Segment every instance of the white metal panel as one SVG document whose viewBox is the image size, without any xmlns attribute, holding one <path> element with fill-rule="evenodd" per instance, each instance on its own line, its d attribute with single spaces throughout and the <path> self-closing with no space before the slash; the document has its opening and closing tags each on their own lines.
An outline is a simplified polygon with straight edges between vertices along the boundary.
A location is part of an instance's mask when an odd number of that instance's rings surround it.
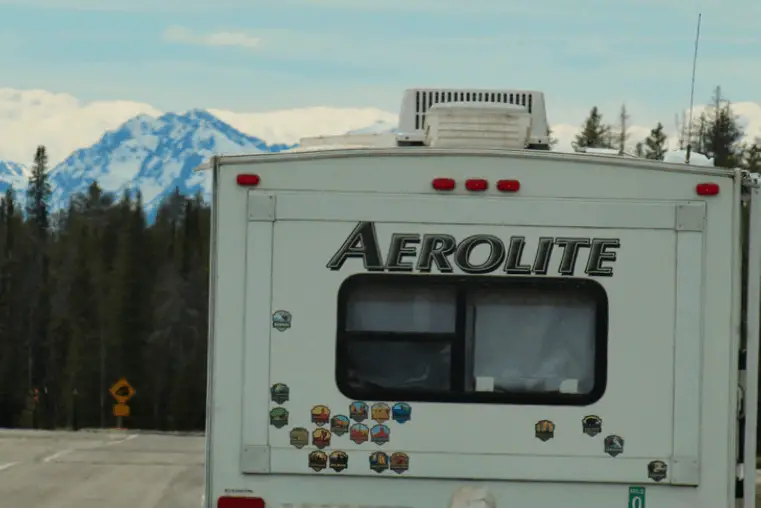
<svg viewBox="0 0 761 509">
<path fill-rule="evenodd" d="M 245 268 L 246 294 L 242 317 L 244 328 L 243 381 L 244 389 L 241 403 L 243 423 L 242 447 L 247 453 L 241 456 L 241 469 L 245 471 L 260 470 L 265 462 L 261 458 L 268 453 L 264 450 L 269 443 L 268 430 L 268 416 L 270 404 L 268 389 L 269 385 L 269 360 L 271 321 L 271 291 L 273 222 L 249 217 L 246 238 L 246 261 Z M 255 201 L 261 204 L 268 203 L 267 196 L 259 195 Z M 266 210 L 259 211 L 266 214 Z"/>
<path fill-rule="evenodd" d="M 673 373 L 674 377 L 673 463 L 670 467 L 671 482 L 679 484 L 694 485 L 699 484 L 699 467 L 701 408 L 702 337 L 703 283 L 703 235 L 699 232 L 680 231 L 677 235 L 676 262 L 676 321 L 674 334 L 675 348 Z"/>
<path fill-rule="evenodd" d="M 670 459 L 672 452 L 673 378 L 645 374 L 670 373 L 673 368 L 674 292 L 675 266 L 662 261 L 676 257 L 675 211 L 672 205 L 669 212 L 672 230 L 622 229 L 616 233 L 624 247 L 619 254 L 614 277 L 600 279 L 610 298 L 609 372 L 608 391 L 601 401 L 584 408 L 569 407 L 509 406 L 499 405 L 415 403 L 413 421 L 392 428 L 392 442 L 382 450 L 408 452 L 413 463 L 419 454 L 432 455 L 404 476 L 456 475 L 451 469 L 456 468 L 460 477 L 481 471 L 485 454 L 503 457 L 486 461 L 506 477 L 525 478 L 518 466 L 522 461 L 539 462 L 533 469 L 543 469 L 546 480 L 582 476 L 587 481 L 630 478 L 632 482 L 647 482 L 647 463 L 654 458 Z M 278 221 L 275 226 L 273 308 L 290 310 L 295 321 L 286 341 L 272 341 L 271 383 L 287 383 L 290 388 L 291 425 L 313 429 L 308 416 L 313 405 L 326 405 L 335 413 L 347 413 L 351 401 L 337 391 L 334 378 L 336 295 L 342 281 L 352 273 L 362 272 L 361 264 L 348 264 L 340 274 L 326 270 L 324 266 L 355 225 L 346 222 Z M 610 236 L 609 230 L 586 228 L 449 225 L 442 230 L 459 238 L 475 233 L 526 236 L 531 251 L 540 235 Z M 287 428 L 270 433 L 273 472 L 314 474 L 307 466 L 309 447 L 296 451 L 289 443 Z M 345 437 L 333 437 L 332 449 L 343 450 L 370 475 L 374 475 L 367 467 L 368 455 L 379 447 L 369 443 L 358 446 Z M 409 223 L 377 223 L 380 245 L 387 246 L 392 232 L 431 233 L 432 226 Z M 605 456 L 602 441 L 607 434 L 617 434 L 625 438 L 627 453 L 615 459 Z M 582 435 L 581 418 L 589 414 L 604 416 L 604 434 L 593 438 Z M 556 437 L 547 443 L 535 439 L 533 426 L 538 420 L 549 418 L 557 424 Z M 580 460 L 573 473 L 556 467 L 571 457 Z M 594 221 L 598 213 L 592 204 L 577 204 L 588 216 L 587 221 Z M 382 208 L 372 206 L 362 215 L 371 220 Z M 579 468 L 586 461 L 600 461 L 604 468 Z M 637 473 L 630 475 L 633 463 L 617 461 L 626 458 L 638 461 Z M 291 253 L 307 253 L 294 265 Z M 437 463 L 451 464 L 450 470 L 433 466 Z M 298 457 L 300 463 L 290 463 L 288 457 Z M 576 220 L 584 222 L 579 211 Z"/>
<path fill-rule="evenodd" d="M 242 428 L 241 402 L 243 397 L 244 339 L 244 303 L 246 299 L 246 252 L 247 220 L 246 213 L 247 191 L 236 186 L 235 175 L 214 170 L 214 209 L 211 252 L 210 301 L 210 358 L 211 392 L 208 397 L 209 426 L 206 431 L 207 463 L 207 474 L 205 504 L 215 506 L 217 498 L 230 483 L 240 475 L 240 459 Z"/>
<path fill-rule="evenodd" d="M 276 215 L 278 221 L 302 220 L 307 221 L 351 221 L 371 217 L 380 222 L 404 223 L 408 222 L 446 225 L 455 224 L 502 224 L 514 226 L 532 226 L 657 229 L 674 230 L 676 222 L 676 207 L 673 203 L 653 202 L 648 203 L 636 202 L 595 201 L 559 199 L 513 199 L 457 197 L 442 198 L 421 196 L 414 199 L 404 196 L 369 194 L 332 194 L 283 192 L 278 195 Z M 476 198 L 478 206 L 473 206 Z"/>
<path fill-rule="evenodd" d="M 758 187 L 753 187 L 749 189 L 750 195 L 750 222 L 748 230 L 748 280 L 746 304 L 747 318 L 746 375 L 745 402 L 744 473 L 744 487 L 743 491 L 744 507 L 756 507 L 756 481 L 757 419 L 759 362 L 759 345 L 761 302 L 761 194 Z"/>
</svg>

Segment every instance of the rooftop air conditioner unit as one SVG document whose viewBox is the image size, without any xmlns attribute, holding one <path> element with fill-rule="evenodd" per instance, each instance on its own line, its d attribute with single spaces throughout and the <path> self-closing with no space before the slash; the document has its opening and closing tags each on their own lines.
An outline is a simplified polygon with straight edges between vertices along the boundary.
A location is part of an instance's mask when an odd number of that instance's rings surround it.
<svg viewBox="0 0 761 509">
<path fill-rule="evenodd" d="M 434 104 L 428 112 L 424 134 L 424 144 L 431 147 L 464 148 L 522 149 L 528 146 L 532 123 L 531 115 L 524 107 L 506 104 L 484 103 L 453 103 Z"/>
<path fill-rule="evenodd" d="M 426 144 L 426 128 L 431 118 L 441 114 L 434 112 L 434 106 L 456 103 L 460 104 L 464 103 L 475 106 L 485 106 L 492 105 L 517 107 L 526 112 L 530 118 L 529 134 L 525 144 L 526 148 L 549 150 L 549 130 L 543 93 L 536 91 L 505 90 L 453 89 L 409 89 L 404 92 L 399 119 L 399 133 L 396 137 L 398 146 Z M 526 121 L 518 121 L 517 109 L 512 109 L 513 117 L 511 121 L 515 130 Z M 495 110 L 480 109 L 480 114 L 491 117 L 490 123 L 494 121 Z M 493 134 L 501 140 L 498 146 L 503 146 L 506 126 L 502 125 L 503 134 Z M 467 114 L 460 108 L 461 117 L 470 115 L 477 110 L 472 110 Z M 436 132 L 440 131 L 441 120 L 435 120 L 439 124 L 434 128 Z M 484 147 L 483 142 L 477 146 Z M 503 114 L 508 109 L 502 109 Z"/>
</svg>

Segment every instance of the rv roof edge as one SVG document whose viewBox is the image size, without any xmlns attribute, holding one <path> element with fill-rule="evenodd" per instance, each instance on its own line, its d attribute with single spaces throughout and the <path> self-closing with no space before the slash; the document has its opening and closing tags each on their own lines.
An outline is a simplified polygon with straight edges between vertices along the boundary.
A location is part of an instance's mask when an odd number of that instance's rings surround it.
<svg viewBox="0 0 761 509">
<path fill-rule="evenodd" d="M 220 156 L 223 165 L 230 166 L 261 163 L 283 163 L 299 159 L 311 159 L 361 157 L 434 157 L 442 155 L 459 156 L 472 156 L 480 158 L 511 158 L 515 160 L 527 159 L 560 160 L 575 164 L 589 164 L 591 160 L 605 159 L 605 164 L 612 168 L 620 167 L 639 168 L 646 170 L 669 172 L 682 172 L 706 175 L 731 176 L 734 170 L 717 167 L 667 162 L 642 158 L 541 150 L 476 148 L 457 147 L 453 148 L 427 147 L 420 149 L 405 147 L 384 148 L 359 146 L 348 147 L 342 146 L 326 146 L 318 149 L 294 150 L 275 153 L 263 153 Z"/>
</svg>

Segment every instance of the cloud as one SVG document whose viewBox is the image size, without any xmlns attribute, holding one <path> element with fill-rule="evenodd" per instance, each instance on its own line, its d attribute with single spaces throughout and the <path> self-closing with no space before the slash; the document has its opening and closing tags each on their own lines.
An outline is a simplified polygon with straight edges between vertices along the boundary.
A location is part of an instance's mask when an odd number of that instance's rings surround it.
<svg viewBox="0 0 761 509">
<path fill-rule="evenodd" d="M 6 88 L 0 88 L 0 160 L 8 160 L 25 164 L 32 160 L 36 146 L 42 144 L 47 148 L 51 165 L 63 159 L 76 149 L 94 144 L 107 130 L 115 128 L 128 119 L 141 113 L 155 115 L 161 113 L 149 104 L 130 101 L 96 101 L 85 103 L 68 94 L 50 92 L 42 90 L 17 90 Z"/>
<path fill-rule="evenodd" d="M 249 49 L 255 49 L 259 47 L 261 39 L 242 32 L 217 32 L 206 34 L 197 34 L 186 28 L 177 26 L 168 27 L 163 33 L 162 37 L 166 42 L 184 44 L 201 45 L 219 47 L 239 47 Z"/>
</svg>

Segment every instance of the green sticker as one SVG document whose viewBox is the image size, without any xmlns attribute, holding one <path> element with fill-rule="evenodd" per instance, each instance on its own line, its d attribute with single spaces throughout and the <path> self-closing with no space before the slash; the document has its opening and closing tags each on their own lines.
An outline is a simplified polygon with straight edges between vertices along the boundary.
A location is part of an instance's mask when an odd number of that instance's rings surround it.
<svg viewBox="0 0 761 509">
<path fill-rule="evenodd" d="M 645 500 L 645 487 L 629 487 L 628 508 L 642 508 L 646 507 Z"/>
</svg>

